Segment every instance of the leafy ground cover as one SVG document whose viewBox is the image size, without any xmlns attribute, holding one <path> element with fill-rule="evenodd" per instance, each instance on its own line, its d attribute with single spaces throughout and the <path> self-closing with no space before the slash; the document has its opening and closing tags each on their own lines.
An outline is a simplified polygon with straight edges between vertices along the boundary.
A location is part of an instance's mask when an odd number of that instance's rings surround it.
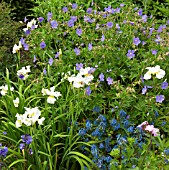
<svg viewBox="0 0 169 170">
<path fill-rule="evenodd" d="M 106 6 L 102 11 L 96 3 L 81 4 L 71 3 L 66 4 L 60 3 L 58 7 L 55 1 L 46 1 L 33 9 L 40 16 L 31 20 L 24 18 L 23 35 L 18 43 L 13 46 L 13 57 L 17 60 L 16 71 L 12 72 L 7 68 L 6 73 L 2 74 L 0 108 L 0 157 L 2 169 L 32 169 L 53 170 L 98 169 L 102 170 L 131 169 L 139 170 L 146 169 L 159 170 L 168 169 L 169 153 L 168 130 L 169 110 L 168 106 L 169 98 L 168 84 L 169 74 L 167 69 L 169 64 L 168 33 L 168 20 L 162 24 L 151 15 L 146 15 L 142 9 L 130 3 L 124 3 Z"/>
</svg>

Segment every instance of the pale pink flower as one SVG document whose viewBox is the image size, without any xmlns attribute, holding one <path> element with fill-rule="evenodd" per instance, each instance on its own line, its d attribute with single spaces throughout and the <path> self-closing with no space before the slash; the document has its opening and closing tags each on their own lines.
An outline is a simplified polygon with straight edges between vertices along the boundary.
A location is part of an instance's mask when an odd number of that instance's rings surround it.
<svg viewBox="0 0 169 170">
<path fill-rule="evenodd" d="M 145 129 L 146 131 L 151 132 L 154 130 L 154 125 L 147 125 Z"/>
<path fill-rule="evenodd" d="M 161 135 L 159 133 L 159 129 L 158 128 L 154 128 L 152 132 L 152 133 L 155 137 Z"/>
<path fill-rule="evenodd" d="M 146 121 L 142 122 L 140 125 L 136 126 L 140 128 L 143 129 L 143 127 L 147 126 L 149 124 L 147 123 L 149 122 Z"/>
</svg>

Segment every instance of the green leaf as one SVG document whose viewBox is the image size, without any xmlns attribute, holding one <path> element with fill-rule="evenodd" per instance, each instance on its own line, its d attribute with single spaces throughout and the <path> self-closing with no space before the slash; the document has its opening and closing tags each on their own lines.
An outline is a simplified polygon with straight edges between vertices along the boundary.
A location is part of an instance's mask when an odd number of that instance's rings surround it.
<svg viewBox="0 0 169 170">
<path fill-rule="evenodd" d="M 18 160 L 17 160 L 12 163 L 8 166 L 10 168 L 14 165 L 21 162 L 23 163 L 24 162 L 28 160 L 24 159 L 20 159 Z"/>
</svg>

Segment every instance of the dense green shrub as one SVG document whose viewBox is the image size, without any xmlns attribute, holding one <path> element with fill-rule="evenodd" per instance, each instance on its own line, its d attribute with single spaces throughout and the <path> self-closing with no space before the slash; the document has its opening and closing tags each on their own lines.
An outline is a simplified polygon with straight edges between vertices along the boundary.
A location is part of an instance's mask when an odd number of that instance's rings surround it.
<svg viewBox="0 0 169 170">
<path fill-rule="evenodd" d="M 146 11 L 146 13 L 150 13 L 154 15 L 154 17 L 155 15 L 157 19 L 163 19 L 165 16 L 166 18 L 169 17 L 169 0 L 159 0 L 161 1 L 157 0 L 132 0 L 132 2 L 138 5 Z"/>
<path fill-rule="evenodd" d="M 33 0 L 2 0 L 5 2 L 9 4 L 10 6 L 10 7 L 12 14 L 13 19 L 17 21 L 23 21 L 24 17 L 32 14 L 34 12 L 31 9 L 36 5 Z"/>
<path fill-rule="evenodd" d="M 17 41 L 18 43 L 19 29 L 21 25 L 20 23 L 13 21 L 11 10 L 10 6 L 8 5 L 4 2 L 0 3 L 0 71 L 2 72 L 6 71 L 4 70 L 6 66 L 9 66 L 13 64 L 15 60 L 15 58 L 12 54 L 12 50 L 13 46 Z"/>
</svg>

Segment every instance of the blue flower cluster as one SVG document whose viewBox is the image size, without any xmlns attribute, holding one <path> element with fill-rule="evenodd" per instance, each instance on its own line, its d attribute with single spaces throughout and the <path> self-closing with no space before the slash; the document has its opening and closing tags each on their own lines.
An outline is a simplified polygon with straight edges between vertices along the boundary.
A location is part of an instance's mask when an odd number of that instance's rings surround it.
<svg viewBox="0 0 169 170">
<path fill-rule="evenodd" d="M 144 132 L 139 128 L 135 127 L 133 123 L 129 121 L 129 116 L 124 110 L 120 110 L 120 111 L 116 118 L 110 119 L 112 120 L 107 120 L 106 116 L 105 116 L 101 114 L 93 121 L 89 120 L 86 120 L 85 127 L 79 128 L 79 134 L 85 143 L 86 142 L 97 141 L 91 145 L 91 147 L 90 152 L 86 152 L 84 144 L 81 148 L 83 151 L 87 156 L 91 155 L 93 159 L 91 160 L 94 162 L 98 169 L 103 170 L 104 170 L 110 169 L 111 165 L 110 167 L 111 162 L 114 158 L 110 154 L 113 149 L 118 149 L 120 150 L 120 154 L 119 159 L 121 159 L 124 164 L 127 159 L 124 155 L 126 154 L 122 154 L 126 152 L 126 148 L 129 143 L 128 141 L 128 137 L 132 138 L 134 142 L 134 147 L 137 148 L 142 148 L 143 143 L 147 142 L 146 141 Z M 92 110 L 96 112 L 98 113 L 101 110 L 96 107 Z"/>
</svg>

